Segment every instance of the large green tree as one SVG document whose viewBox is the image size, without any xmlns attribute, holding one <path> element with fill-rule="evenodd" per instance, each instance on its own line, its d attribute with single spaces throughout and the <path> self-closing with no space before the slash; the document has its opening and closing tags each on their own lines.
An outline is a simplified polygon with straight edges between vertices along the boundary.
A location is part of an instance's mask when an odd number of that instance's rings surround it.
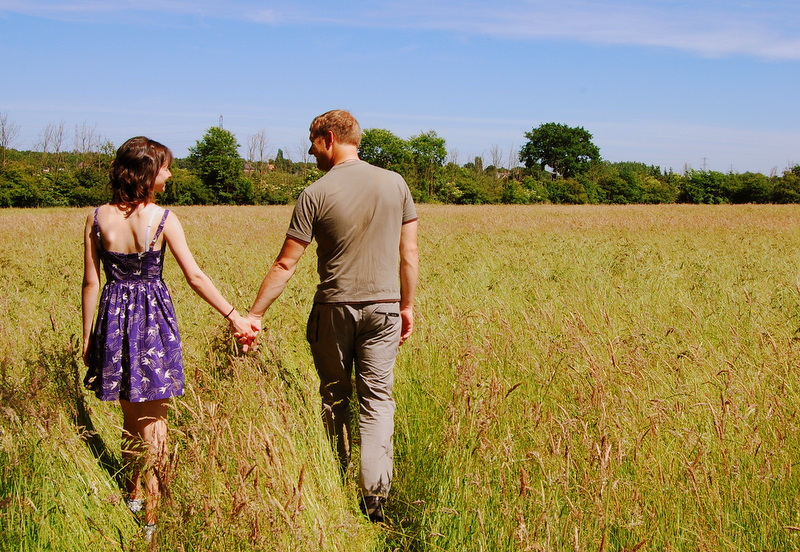
<svg viewBox="0 0 800 552">
<path fill-rule="evenodd" d="M 528 141 L 520 150 L 519 159 L 529 168 L 537 166 L 543 170 L 548 167 L 559 176 L 567 178 L 572 177 L 586 170 L 592 161 L 598 161 L 600 157 L 599 148 L 592 143 L 592 135 L 582 127 L 570 127 L 564 124 L 556 123 L 545 123 L 524 134 Z"/>
<path fill-rule="evenodd" d="M 400 170 L 409 158 L 410 154 L 408 143 L 388 130 L 377 128 L 364 130 L 359 148 L 359 157 L 363 160 L 376 166 L 392 170 Z"/>
<path fill-rule="evenodd" d="M 800 165 L 796 165 L 783 173 L 783 177 L 775 179 L 772 202 L 781 203 L 800 203 Z"/>
<path fill-rule="evenodd" d="M 426 132 L 410 137 L 408 141 L 408 146 L 416 164 L 420 166 L 442 167 L 447 156 L 446 142 L 444 138 L 439 137 L 435 131 L 431 130 Z"/>
<path fill-rule="evenodd" d="M 360 158 L 374 165 L 396 171 L 405 177 L 417 200 L 431 200 L 435 198 L 437 185 L 441 184 L 438 179 L 447 154 L 445 139 L 440 137 L 432 130 L 410 137 L 407 141 L 384 129 L 368 129 L 364 131 L 359 149 Z"/>
<path fill-rule="evenodd" d="M 427 201 L 435 198 L 436 181 L 447 156 L 446 143 L 445 139 L 438 136 L 435 131 L 431 130 L 408 138 L 411 170 L 414 175 L 413 179 L 418 190 L 425 192 Z"/>
<path fill-rule="evenodd" d="M 218 127 L 212 127 L 207 130 L 202 139 L 197 141 L 195 146 L 189 148 L 189 155 L 188 160 L 191 168 L 209 192 L 208 199 L 214 203 L 230 204 L 237 203 L 252 203 L 252 184 L 243 177 L 243 160 L 238 151 L 239 143 L 231 132 Z"/>
</svg>

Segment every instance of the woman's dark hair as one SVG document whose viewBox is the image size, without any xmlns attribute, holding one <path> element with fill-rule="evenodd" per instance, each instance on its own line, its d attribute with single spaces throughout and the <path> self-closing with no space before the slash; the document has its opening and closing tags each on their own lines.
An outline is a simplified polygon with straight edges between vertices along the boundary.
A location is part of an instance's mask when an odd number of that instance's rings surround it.
<svg viewBox="0 0 800 552">
<path fill-rule="evenodd" d="M 111 204 L 121 207 L 129 214 L 134 211 L 139 204 L 152 201 L 154 193 L 153 188 L 156 178 L 161 168 L 171 166 L 173 159 L 172 153 L 167 147 L 160 143 L 142 136 L 138 136 L 128 140 L 119 147 L 110 170 L 110 182 L 112 190 L 112 197 Z"/>
</svg>

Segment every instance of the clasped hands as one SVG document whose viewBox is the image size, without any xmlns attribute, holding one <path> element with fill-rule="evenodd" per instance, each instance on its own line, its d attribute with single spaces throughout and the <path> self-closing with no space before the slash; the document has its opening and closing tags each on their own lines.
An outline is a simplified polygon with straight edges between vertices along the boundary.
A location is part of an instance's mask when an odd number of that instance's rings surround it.
<svg viewBox="0 0 800 552">
<path fill-rule="evenodd" d="M 242 346 L 242 350 L 246 353 L 251 350 L 255 350 L 257 338 L 261 330 L 261 318 L 253 314 L 249 314 L 246 316 L 242 316 L 237 313 L 230 320 L 230 326 L 234 336 Z"/>
</svg>

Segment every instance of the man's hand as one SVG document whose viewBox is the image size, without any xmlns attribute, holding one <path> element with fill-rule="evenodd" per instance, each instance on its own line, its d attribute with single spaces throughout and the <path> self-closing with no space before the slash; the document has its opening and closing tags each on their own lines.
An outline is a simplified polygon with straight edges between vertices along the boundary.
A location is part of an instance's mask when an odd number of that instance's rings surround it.
<svg viewBox="0 0 800 552">
<path fill-rule="evenodd" d="M 231 320 L 231 325 L 234 336 L 241 345 L 243 352 L 247 353 L 251 348 L 254 349 L 255 343 L 261 328 L 261 323 L 260 318 L 256 319 L 250 315 L 243 317 L 237 314 Z"/>
<path fill-rule="evenodd" d="M 250 313 L 242 319 L 247 323 L 248 330 L 240 335 L 236 335 L 243 347 L 243 352 L 247 353 L 251 349 L 255 350 L 257 342 L 257 338 L 262 329 L 261 322 L 261 317 Z"/>
<path fill-rule="evenodd" d="M 400 311 L 401 319 L 401 327 L 400 346 L 404 343 L 413 332 L 413 309 L 409 308 L 407 309 L 403 309 Z"/>
</svg>

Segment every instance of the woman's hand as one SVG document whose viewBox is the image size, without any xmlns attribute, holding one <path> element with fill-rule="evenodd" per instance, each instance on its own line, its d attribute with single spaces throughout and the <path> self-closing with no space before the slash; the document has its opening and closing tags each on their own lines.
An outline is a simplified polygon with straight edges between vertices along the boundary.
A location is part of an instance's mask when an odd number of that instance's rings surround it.
<svg viewBox="0 0 800 552">
<path fill-rule="evenodd" d="M 236 312 L 229 318 L 234 336 L 243 347 L 242 348 L 245 353 L 254 347 L 260 328 L 260 324 L 253 324 L 249 317 L 243 317 Z"/>
<path fill-rule="evenodd" d="M 90 343 L 90 339 L 86 339 L 83 344 L 82 357 L 84 365 L 88 368 L 89 366 L 89 355 Z"/>
</svg>

